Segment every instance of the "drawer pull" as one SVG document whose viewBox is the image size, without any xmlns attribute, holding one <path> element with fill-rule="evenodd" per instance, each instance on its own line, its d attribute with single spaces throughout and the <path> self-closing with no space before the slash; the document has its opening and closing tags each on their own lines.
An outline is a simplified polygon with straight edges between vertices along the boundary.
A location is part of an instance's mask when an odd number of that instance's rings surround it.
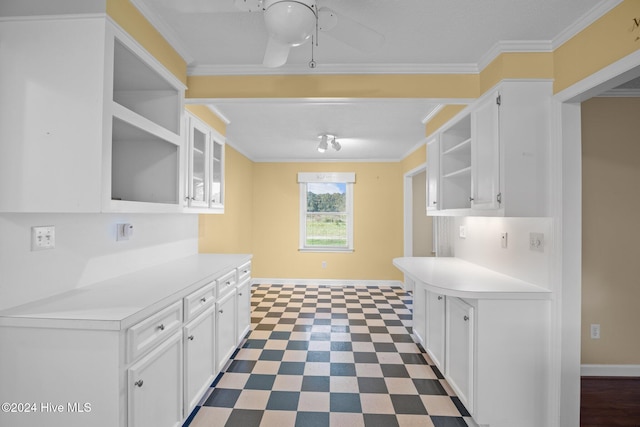
<svg viewBox="0 0 640 427">
<path fill-rule="evenodd" d="M 437 298 L 438 300 L 442 300 L 444 298 L 442 296 L 438 296 Z"/>
<path fill-rule="evenodd" d="M 200 299 L 201 303 L 205 303 L 207 301 L 206 297 L 204 297 Z"/>
<path fill-rule="evenodd" d="M 239 296 L 242 296 L 244 294 L 240 293 L 239 292 Z"/>
<path fill-rule="evenodd" d="M 164 331 L 165 327 L 164 324 L 160 324 L 158 327 L 159 330 Z"/>
<path fill-rule="evenodd" d="M 226 286 L 228 286 L 232 284 L 230 283 L 232 282 L 228 281 L 226 282 Z"/>
<path fill-rule="evenodd" d="M 469 319 L 469 317 L 465 315 L 463 319 L 465 320 L 463 321 L 468 321 Z"/>
<path fill-rule="evenodd" d="M 195 340 L 194 339 L 194 335 L 190 335 L 189 337 L 188 335 L 188 339 L 191 341 Z"/>
<path fill-rule="evenodd" d="M 244 275 L 245 274 L 249 272 L 248 270 L 243 270 Z"/>
<path fill-rule="evenodd" d="M 220 311 L 219 309 L 219 313 L 222 314 L 225 312 L 221 309 Z"/>
<path fill-rule="evenodd" d="M 134 384 L 135 386 L 139 387 L 139 388 L 143 386 L 143 380 L 139 379 L 141 380 L 136 381 Z"/>
</svg>

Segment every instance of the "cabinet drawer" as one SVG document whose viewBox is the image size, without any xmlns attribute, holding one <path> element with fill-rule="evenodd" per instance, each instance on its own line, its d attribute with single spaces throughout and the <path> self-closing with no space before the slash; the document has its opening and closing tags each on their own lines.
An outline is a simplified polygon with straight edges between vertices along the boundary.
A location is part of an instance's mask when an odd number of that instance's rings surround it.
<svg viewBox="0 0 640 427">
<path fill-rule="evenodd" d="M 236 271 L 234 270 L 220 277 L 217 281 L 218 299 L 225 295 L 229 292 L 233 290 L 237 282 L 236 275 Z"/>
<path fill-rule="evenodd" d="M 157 313 L 150 316 L 127 330 L 127 361 L 131 362 L 161 342 L 172 333 L 180 329 L 182 325 L 182 301 L 178 301 Z"/>
<path fill-rule="evenodd" d="M 250 261 L 238 267 L 238 282 L 241 283 L 247 278 L 251 277 L 251 263 Z"/>
<path fill-rule="evenodd" d="M 185 323 L 193 319 L 198 315 L 214 304 L 215 298 L 215 283 L 213 282 L 196 291 L 184 298 L 184 307 Z"/>
</svg>

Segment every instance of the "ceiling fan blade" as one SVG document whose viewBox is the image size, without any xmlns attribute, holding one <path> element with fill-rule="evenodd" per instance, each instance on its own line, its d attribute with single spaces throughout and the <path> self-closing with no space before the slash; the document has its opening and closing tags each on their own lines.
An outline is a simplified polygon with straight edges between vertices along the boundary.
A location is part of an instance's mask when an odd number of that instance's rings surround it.
<svg viewBox="0 0 640 427">
<path fill-rule="evenodd" d="M 277 41 L 272 38 L 269 38 L 266 49 L 264 58 L 263 63 L 266 67 L 274 68 L 279 67 L 285 64 L 287 60 L 291 46 Z"/>
<path fill-rule="evenodd" d="M 262 11 L 262 0 L 156 0 L 165 7 L 183 13 L 213 13 L 236 12 L 247 12 Z"/>
<path fill-rule="evenodd" d="M 319 28 L 322 32 L 343 43 L 363 52 L 369 53 L 375 51 L 384 44 L 385 38 L 383 35 L 373 29 L 362 24 L 344 15 L 338 14 L 334 11 L 325 7 L 323 7 L 318 10 Z"/>
</svg>

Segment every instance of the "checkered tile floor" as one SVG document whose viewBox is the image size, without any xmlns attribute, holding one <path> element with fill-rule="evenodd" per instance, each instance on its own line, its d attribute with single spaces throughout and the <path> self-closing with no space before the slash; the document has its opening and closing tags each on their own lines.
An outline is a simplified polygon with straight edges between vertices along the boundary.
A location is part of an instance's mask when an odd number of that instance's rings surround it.
<svg viewBox="0 0 640 427">
<path fill-rule="evenodd" d="M 468 427 L 469 414 L 420 346 L 414 343 L 411 336 L 411 295 L 399 287 L 320 286 L 290 285 L 254 285 L 252 289 L 252 330 L 207 392 L 184 426 L 197 427 L 227 426 L 232 427 L 342 426 L 391 427 L 395 426 Z"/>
</svg>

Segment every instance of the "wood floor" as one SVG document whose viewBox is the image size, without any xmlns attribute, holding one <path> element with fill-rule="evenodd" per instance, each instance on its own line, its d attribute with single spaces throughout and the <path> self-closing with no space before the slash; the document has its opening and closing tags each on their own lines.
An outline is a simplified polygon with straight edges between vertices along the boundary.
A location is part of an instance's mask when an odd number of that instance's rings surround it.
<svg viewBox="0 0 640 427">
<path fill-rule="evenodd" d="M 581 427 L 608 427 L 627 426 L 640 427 L 640 378 L 602 377 L 582 377 L 581 382 Z"/>
</svg>

